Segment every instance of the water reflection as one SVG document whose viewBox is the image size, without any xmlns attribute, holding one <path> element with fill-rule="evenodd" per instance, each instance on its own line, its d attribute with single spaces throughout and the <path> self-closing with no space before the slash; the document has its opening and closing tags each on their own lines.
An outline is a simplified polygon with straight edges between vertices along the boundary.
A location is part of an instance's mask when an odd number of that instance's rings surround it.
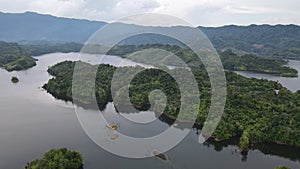
<svg viewBox="0 0 300 169">
<path fill-rule="evenodd" d="M 299 149 L 270 144 L 258 146 L 258 150 L 250 150 L 247 157 L 247 161 L 242 162 L 243 156 L 239 153 L 236 144 L 236 140 L 221 142 L 216 142 L 212 140 L 207 141 L 204 145 L 198 143 L 198 130 L 194 129 L 178 146 L 166 153 L 169 161 L 163 161 L 156 158 L 136 159 L 128 159 L 115 156 L 103 150 L 97 146 L 89 139 L 81 128 L 71 103 L 55 99 L 40 88 L 51 77 L 47 72 L 47 67 L 65 60 L 77 60 L 78 54 L 74 53 L 65 54 L 55 53 L 39 57 L 38 65 L 28 70 L 19 72 L 10 72 L 0 69 L 0 88 L 1 92 L 0 99 L 0 168 L 22 168 L 26 162 L 39 157 L 46 151 L 53 148 L 65 147 L 77 150 L 82 152 L 86 169 L 94 169 L 100 167 L 114 169 L 123 168 L 138 169 L 142 168 L 146 169 L 161 168 L 169 169 L 176 168 L 192 169 L 199 168 L 241 168 L 245 169 L 262 168 L 268 168 L 272 169 L 279 165 L 284 165 L 294 168 L 299 168 Z M 159 116 L 159 120 L 150 123 L 147 128 L 142 128 L 136 127 L 136 124 L 127 120 L 124 113 L 115 111 L 114 106 L 110 102 L 102 112 L 110 123 L 118 123 L 120 131 L 131 136 L 146 137 L 159 133 L 172 126 L 177 132 L 182 132 L 184 129 L 183 125 L 175 124 L 173 120 L 162 115 L 147 111 L 141 114 L 141 118 L 153 118 Z M 11 76 L 17 76 L 21 81 L 17 84 L 12 84 L 10 80 Z M 85 109 L 91 113 L 99 114 L 99 109 Z M 108 139 L 113 142 L 111 134 Z M 138 116 L 131 114 L 125 114 L 129 116 Z"/>
</svg>

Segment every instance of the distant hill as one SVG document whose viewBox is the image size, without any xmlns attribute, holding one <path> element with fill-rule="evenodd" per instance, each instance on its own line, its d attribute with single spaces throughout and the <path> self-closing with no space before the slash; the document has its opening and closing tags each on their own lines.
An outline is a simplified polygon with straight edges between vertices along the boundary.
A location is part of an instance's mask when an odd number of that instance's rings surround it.
<svg viewBox="0 0 300 169">
<path fill-rule="evenodd" d="M 214 45 L 216 49 L 222 50 L 231 49 L 234 51 L 242 53 L 245 52 L 256 54 L 262 56 L 268 56 L 288 58 L 300 58 L 300 27 L 296 25 L 277 25 L 273 26 L 269 25 L 258 25 L 242 26 L 238 26 L 230 25 L 232 26 L 216 27 L 217 28 L 209 27 L 198 27 L 207 35 Z"/>
<path fill-rule="evenodd" d="M 26 41 L 45 41 L 68 42 L 79 42 L 83 43 L 97 30 L 107 23 L 101 22 L 84 20 L 74 19 L 55 17 L 56 16 L 38 14 L 38 13 L 29 12 L 17 14 L 7 13 L 0 13 L 0 40 L 5 41 L 11 42 Z"/>
<path fill-rule="evenodd" d="M 261 56 L 287 58 L 300 59 L 300 26 L 294 25 L 277 25 L 273 26 L 269 25 L 259 25 L 241 26 L 229 25 L 231 26 L 215 27 L 197 27 L 205 33 L 212 42 L 216 49 L 223 52 L 229 49 L 238 54 L 242 55 L 246 53 L 251 53 Z M 105 22 L 93 21 L 76 19 L 62 18 L 49 15 L 45 15 L 31 12 L 16 14 L 0 12 L 0 40 L 3 41 L 25 43 L 35 41 L 37 44 L 44 41 L 55 42 L 69 42 L 84 43 L 93 33 L 106 24 Z M 149 34 L 146 36 L 137 36 L 123 41 L 123 44 L 128 44 L 137 45 L 143 43 L 153 44 L 157 43 L 181 45 L 178 42 L 166 37 Z M 129 25 L 120 25 L 119 29 L 137 29 L 135 25 L 127 26 Z"/>
<path fill-rule="evenodd" d="M 0 66 L 1 68 L 5 68 L 8 71 L 18 70 L 22 70 L 30 68 L 36 65 L 36 60 L 29 56 L 29 54 L 16 43 L 11 43 L 1 42 L 0 40 Z"/>
<path fill-rule="evenodd" d="M 259 25 L 241 26 L 237 26 L 231 25 L 233 26 L 215 27 L 217 28 L 209 27 L 197 27 L 205 33 L 212 43 L 217 50 L 221 53 L 227 50 L 230 50 L 239 55 L 250 54 L 248 53 L 254 54 L 259 56 L 270 57 L 289 58 L 296 59 L 300 59 L 300 26 L 294 25 L 277 25 L 273 26 L 269 25 Z M 163 44 L 167 44 L 183 46 L 180 42 L 172 38 L 167 37 L 162 35 L 148 34 L 144 34 L 131 37 L 121 42 L 121 44 L 131 45 L 150 44 L 154 44 L 158 43 Z M 153 30 L 158 31 L 164 29 L 161 27 L 146 27 L 134 25 L 124 24 L 115 24 L 114 28 L 124 30 L 134 30 L 132 31 L 141 30 L 149 30 L 150 32 Z M 185 27 L 177 27 L 175 26 L 167 29 L 171 32 L 184 35 L 189 30 Z M 194 36 L 189 36 L 191 37 L 187 37 L 189 40 L 193 40 Z M 113 29 L 110 33 L 112 34 L 117 30 Z"/>
</svg>

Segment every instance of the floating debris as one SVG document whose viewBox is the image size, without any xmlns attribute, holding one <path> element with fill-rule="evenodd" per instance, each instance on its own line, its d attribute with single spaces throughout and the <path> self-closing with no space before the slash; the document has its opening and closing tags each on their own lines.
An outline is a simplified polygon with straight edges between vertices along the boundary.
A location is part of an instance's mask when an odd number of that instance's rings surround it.
<svg viewBox="0 0 300 169">
<path fill-rule="evenodd" d="M 118 134 L 114 134 L 111 136 L 111 140 L 116 140 L 114 139 L 118 138 L 119 135 Z"/>
<path fill-rule="evenodd" d="M 106 127 L 109 128 L 113 130 L 117 130 L 118 126 L 115 124 L 107 124 Z"/>
<path fill-rule="evenodd" d="M 164 154 L 157 151 L 153 151 L 152 154 L 156 157 L 162 160 L 166 161 L 167 160 L 167 156 Z"/>
</svg>

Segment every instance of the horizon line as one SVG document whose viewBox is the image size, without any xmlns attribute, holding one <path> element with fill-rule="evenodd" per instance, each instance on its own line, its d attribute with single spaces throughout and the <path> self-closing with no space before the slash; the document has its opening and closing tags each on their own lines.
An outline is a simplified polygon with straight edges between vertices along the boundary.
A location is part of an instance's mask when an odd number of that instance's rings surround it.
<svg viewBox="0 0 300 169">
<path fill-rule="evenodd" d="M 300 24 L 292 23 L 278 23 L 274 24 L 266 23 L 255 23 L 243 24 L 232 23 L 228 24 L 220 25 L 216 26 L 212 26 L 206 25 L 207 26 L 201 25 L 195 25 L 195 27 L 212 28 L 216 28 L 232 26 L 242 27 L 259 26 L 300 26 Z M 85 18 L 79 18 L 71 17 L 59 16 L 48 13 L 41 13 L 33 11 L 15 12 L 6 12 L 0 11 L 0 14 L 26 14 L 30 13 L 40 15 L 49 16 L 57 18 L 66 19 L 70 19 L 86 21 L 93 22 L 101 22 L 107 24 L 114 23 L 116 22 L 111 22 L 100 20 L 96 20 Z"/>
</svg>

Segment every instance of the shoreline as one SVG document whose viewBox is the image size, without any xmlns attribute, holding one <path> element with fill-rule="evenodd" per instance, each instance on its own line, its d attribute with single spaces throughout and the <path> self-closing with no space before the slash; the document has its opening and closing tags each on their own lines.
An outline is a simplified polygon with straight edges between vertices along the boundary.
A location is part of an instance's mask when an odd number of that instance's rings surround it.
<svg viewBox="0 0 300 169">
<path fill-rule="evenodd" d="M 176 128 L 185 129 L 188 127 L 184 127 L 193 123 L 193 129 L 201 130 L 203 126 L 203 124 L 197 122 L 185 121 L 181 121 L 179 120 L 174 116 L 170 114 L 166 113 L 162 113 L 154 112 L 156 115 L 160 115 L 158 117 L 156 116 L 159 120 L 166 123 L 170 126 L 172 126 Z M 100 109 L 100 111 L 103 111 L 106 107 L 106 106 L 109 102 L 113 103 L 113 101 L 109 101 L 104 105 L 100 108 L 98 104 L 96 106 L 90 103 L 85 103 L 78 100 L 77 99 L 74 103 L 73 99 L 69 100 L 59 99 L 61 98 L 53 96 L 50 92 L 49 92 L 45 89 L 46 92 L 50 94 L 57 99 L 66 101 L 70 101 L 73 105 L 81 106 L 80 107 L 88 109 Z M 271 144 L 269 145 L 285 146 L 289 148 L 295 148 L 300 150 L 300 147 L 290 145 L 285 143 L 273 141 L 274 142 L 251 142 L 247 152 L 251 149 L 259 149 L 254 147 L 258 147 L 261 145 L 266 145 Z M 239 137 L 236 135 L 229 139 L 223 139 L 217 138 L 213 135 L 208 138 L 207 138 L 206 142 L 213 142 L 217 144 L 221 144 L 225 142 L 234 143 L 233 145 L 234 145 L 240 148 L 239 145 L 239 141 L 238 143 Z M 177 123 L 174 122 L 177 121 Z M 114 106 L 116 109 L 115 105 Z M 117 109 L 116 110 L 118 113 Z M 243 152 L 245 151 L 240 151 Z"/>
</svg>

